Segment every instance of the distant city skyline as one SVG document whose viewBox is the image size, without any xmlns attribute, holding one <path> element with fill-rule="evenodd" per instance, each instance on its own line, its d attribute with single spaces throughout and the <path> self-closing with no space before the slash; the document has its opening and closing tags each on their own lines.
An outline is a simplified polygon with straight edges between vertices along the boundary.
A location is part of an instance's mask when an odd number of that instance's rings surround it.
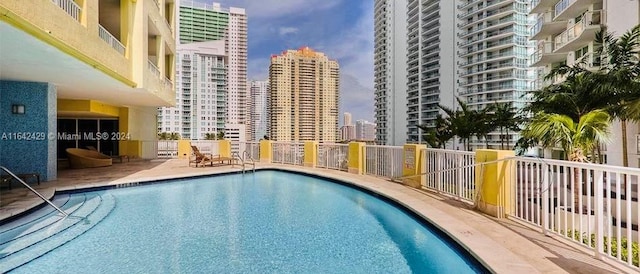
<svg viewBox="0 0 640 274">
<path fill-rule="evenodd" d="M 194 0 L 207 3 L 219 2 L 226 7 L 232 6 L 246 8 L 248 18 L 248 53 L 248 79 L 263 81 L 268 79 L 269 58 L 273 54 L 279 54 L 285 50 L 307 46 L 326 54 L 340 63 L 341 70 L 340 119 L 342 125 L 342 112 L 349 112 L 353 114 L 353 121 L 361 119 L 374 121 L 373 72 L 373 1 L 361 0 L 318 0 L 296 1 L 266 0 L 261 1 L 249 0 L 222 0 L 216 1 Z"/>
</svg>

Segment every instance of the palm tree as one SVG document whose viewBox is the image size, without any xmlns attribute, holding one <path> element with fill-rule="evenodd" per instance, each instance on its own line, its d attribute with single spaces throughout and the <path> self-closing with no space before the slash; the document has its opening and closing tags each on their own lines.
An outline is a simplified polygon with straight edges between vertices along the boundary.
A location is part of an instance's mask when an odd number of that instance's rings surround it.
<svg viewBox="0 0 640 274">
<path fill-rule="evenodd" d="M 205 133 L 204 137 L 206 141 L 207 140 L 216 140 L 216 134 L 212 133 Z"/>
<path fill-rule="evenodd" d="M 225 136 L 225 135 L 224 131 L 219 131 L 217 135 L 217 139 L 219 140 L 223 140 Z"/>
<path fill-rule="evenodd" d="M 442 105 L 438 106 L 448 115 L 447 119 L 453 134 L 461 139 L 465 150 L 469 150 L 469 140 L 472 136 L 476 134 L 476 127 L 477 123 L 476 116 L 476 112 L 470 109 L 460 98 L 456 98 L 457 101 L 460 108 L 459 110 L 454 110 Z"/>
<path fill-rule="evenodd" d="M 500 135 L 501 149 L 505 150 L 505 136 L 509 137 L 509 131 L 519 131 L 520 129 L 519 125 L 523 122 L 523 120 L 515 108 L 509 103 L 496 103 L 488 108 L 493 114 L 491 118 L 491 122 L 494 129 L 499 129 Z M 509 142 L 507 137 L 507 143 Z"/>
<path fill-rule="evenodd" d="M 158 139 L 161 140 L 169 140 L 170 136 L 170 134 L 166 132 L 160 132 L 162 133 L 158 133 Z"/>
<path fill-rule="evenodd" d="M 638 120 L 637 112 L 632 108 L 640 99 L 640 83 L 638 78 L 640 77 L 640 66 L 638 57 L 640 46 L 640 24 L 624 33 L 621 37 L 615 38 L 612 32 L 599 32 L 596 36 L 596 41 L 599 45 L 595 52 L 603 57 L 603 63 L 600 70 L 602 75 L 598 86 L 600 91 L 610 96 L 610 106 L 608 110 L 613 117 L 619 119 L 621 124 L 622 149 L 623 166 L 628 166 L 627 121 L 632 120 Z"/>
<path fill-rule="evenodd" d="M 180 140 L 181 138 L 180 134 L 176 132 L 172 132 L 171 134 L 170 132 L 169 139 L 170 140 Z"/>
<path fill-rule="evenodd" d="M 581 116 L 577 124 L 570 116 L 559 114 L 554 114 L 541 112 L 535 115 L 532 120 L 522 132 L 523 138 L 530 140 L 534 140 L 544 147 L 549 147 L 560 146 L 564 151 L 570 161 L 583 162 L 589 162 L 585 153 L 591 151 L 596 144 L 605 143 L 609 141 L 610 133 L 609 128 L 611 116 L 605 110 L 593 110 Z M 578 195 L 581 195 L 578 190 L 578 173 L 574 172 L 574 205 L 577 210 L 578 204 Z"/>
<path fill-rule="evenodd" d="M 448 120 L 443 118 L 439 113 L 436 118 L 434 127 L 429 127 L 425 125 L 417 125 L 423 132 L 423 139 L 430 146 L 434 148 L 446 148 L 446 142 L 453 138 L 454 134 L 452 132 L 450 124 Z"/>
</svg>

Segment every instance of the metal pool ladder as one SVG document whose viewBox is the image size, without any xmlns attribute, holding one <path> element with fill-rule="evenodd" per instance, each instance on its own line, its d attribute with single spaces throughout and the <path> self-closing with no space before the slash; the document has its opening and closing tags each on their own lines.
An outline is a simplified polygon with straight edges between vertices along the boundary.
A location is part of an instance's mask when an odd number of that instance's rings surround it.
<svg viewBox="0 0 640 274">
<path fill-rule="evenodd" d="M 244 171 L 244 165 L 247 164 L 251 164 L 252 166 L 252 171 L 255 172 L 255 162 L 249 153 L 245 150 L 243 153 L 242 158 L 248 160 L 248 162 L 245 162 L 243 159 L 243 173 Z M 245 157 L 246 155 L 246 159 Z"/>
<path fill-rule="evenodd" d="M 9 175 L 14 179 L 18 181 L 44 201 L 65 217 L 65 218 L 70 216 L 68 214 L 64 211 L 51 202 L 38 192 L 17 176 L 5 167 L 0 165 L 0 169 L 7 173 Z"/>
</svg>

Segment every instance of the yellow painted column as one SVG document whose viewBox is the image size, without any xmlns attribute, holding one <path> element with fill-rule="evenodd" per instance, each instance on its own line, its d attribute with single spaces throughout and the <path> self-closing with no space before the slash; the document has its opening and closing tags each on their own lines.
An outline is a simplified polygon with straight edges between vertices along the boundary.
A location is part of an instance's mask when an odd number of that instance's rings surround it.
<svg viewBox="0 0 640 274">
<path fill-rule="evenodd" d="M 126 155 L 133 158 L 141 158 L 142 156 L 142 142 L 139 140 L 128 140 L 126 141 L 120 141 L 120 151 L 124 150 L 124 154 L 120 154 L 122 155 Z"/>
<path fill-rule="evenodd" d="M 408 176 L 417 175 L 403 179 L 403 184 L 416 188 L 421 188 L 424 183 L 425 176 L 416 176 L 423 173 L 424 173 L 423 167 L 422 150 L 427 148 L 425 145 L 409 144 L 403 145 L 403 160 L 402 164 L 403 176 Z"/>
<path fill-rule="evenodd" d="M 514 211 L 514 204 L 512 204 L 512 189 L 514 182 L 515 171 L 509 160 L 494 162 L 494 161 L 515 156 L 514 151 L 479 149 L 476 152 L 476 163 L 493 162 L 475 167 L 476 177 L 476 188 L 480 190 L 479 195 L 476 199 L 478 208 L 483 212 L 492 216 L 501 218 Z"/>
<path fill-rule="evenodd" d="M 190 140 L 178 140 L 178 159 L 188 159 L 190 156 L 192 152 L 191 151 L 191 145 Z"/>
<path fill-rule="evenodd" d="M 315 167 L 317 163 L 317 154 L 318 142 L 316 141 L 306 141 L 304 145 L 304 160 L 303 165 L 306 167 Z"/>
<path fill-rule="evenodd" d="M 260 148 L 259 152 L 260 156 L 260 162 L 263 163 L 271 163 L 272 161 L 272 141 L 268 140 L 261 140 L 260 143 Z"/>
<path fill-rule="evenodd" d="M 222 139 L 224 140 L 219 140 L 219 151 L 220 157 L 231 157 L 231 144 L 230 140 Z"/>
<path fill-rule="evenodd" d="M 350 142 L 348 148 L 348 172 L 355 174 L 363 174 L 365 169 L 364 165 L 365 145 L 367 144 L 360 142 Z"/>
</svg>

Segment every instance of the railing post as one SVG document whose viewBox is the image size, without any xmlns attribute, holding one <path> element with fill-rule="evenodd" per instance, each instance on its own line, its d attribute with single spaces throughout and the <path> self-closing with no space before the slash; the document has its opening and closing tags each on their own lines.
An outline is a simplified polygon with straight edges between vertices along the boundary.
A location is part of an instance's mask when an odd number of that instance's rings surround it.
<svg viewBox="0 0 640 274">
<path fill-rule="evenodd" d="M 549 210 L 550 206 L 549 195 L 550 188 L 549 181 L 549 165 L 545 163 L 541 166 L 545 169 L 543 169 L 543 184 L 540 188 L 542 203 L 542 218 L 541 222 L 542 232 L 545 236 L 548 236 L 550 227 L 549 222 Z"/>
<path fill-rule="evenodd" d="M 496 161 L 498 162 L 487 164 L 483 164 L 478 168 L 476 168 L 476 186 L 479 196 L 476 205 L 480 211 L 495 217 L 502 218 L 509 214 L 513 211 L 513 206 L 511 198 L 512 188 L 514 184 L 514 177 L 515 173 L 512 169 L 509 160 L 500 160 L 514 156 L 514 151 L 495 150 L 483 149 L 478 149 L 476 152 L 476 163 L 480 164 L 484 162 L 489 162 Z"/>
<path fill-rule="evenodd" d="M 310 167 L 315 168 L 315 167 L 317 163 L 317 154 L 318 142 L 316 141 L 308 141 L 304 143 L 304 160 L 303 165 L 306 167 Z"/>
<path fill-rule="evenodd" d="M 363 174 L 363 162 L 362 164 L 363 159 L 362 152 L 364 148 L 365 143 L 357 142 L 350 142 L 348 149 L 348 172 L 356 174 Z"/>
<path fill-rule="evenodd" d="M 403 184 L 416 188 L 421 188 L 424 183 L 422 173 L 425 171 L 422 171 L 422 162 L 425 159 L 421 159 L 421 151 L 427 147 L 425 145 L 407 144 L 403 148 L 403 176 L 411 176 L 403 180 Z"/>
<path fill-rule="evenodd" d="M 460 201 L 463 197 L 463 188 L 464 180 L 463 176 L 464 176 L 463 170 L 464 162 L 463 160 L 465 156 L 463 155 L 456 155 L 458 156 L 457 177 L 456 183 L 457 187 L 457 192 L 456 199 Z"/>
<path fill-rule="evenodd" d="M 265 163 L 271 163 L 272 161 L 272 141 L 268 140 L 261 140 L 259 145 L 260 147 L 259 152 L 259 156 L 260 162 Z"/>
<path fill-rule="evenodd" d="M 597 259 L 602 259 L 605 257 L 603 253 L 604 249 L 604 221 L 605 217 L 604 210 L 604 194 L 603 171 L 596 171 L 595 189 L 595 209 L 594 207 L 596 224 L 595 231 L 595 239 L 596 243 L 595 248 L 595 254 L 594 254 Z"/>
</svg>

